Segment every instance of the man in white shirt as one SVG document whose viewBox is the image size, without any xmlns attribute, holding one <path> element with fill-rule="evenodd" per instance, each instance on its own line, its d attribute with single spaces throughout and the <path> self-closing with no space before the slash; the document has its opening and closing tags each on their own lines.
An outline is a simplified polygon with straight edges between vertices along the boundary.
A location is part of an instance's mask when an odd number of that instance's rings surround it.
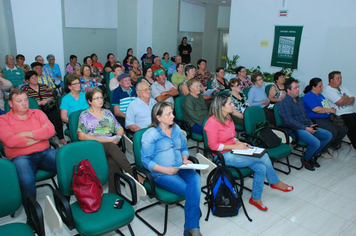
<svg viewBox="0 0 356 236">
<path fill-rule="evenodd" d="M 324 91 L 323 94 L 329 101 L 331 106 L 336 109 L 336 114 L 342 117 L 348 129 L 348 136 L 354 148 L 356 149 L 356 114 L 354 111 L 353 107 L 355 100 L 354 95 L 348 91 L 345 87 L 341 86 L 342 82 L 342 77 L 340 71 L 333 71 L 329 73 L 329 84 Z"/>
</svg>

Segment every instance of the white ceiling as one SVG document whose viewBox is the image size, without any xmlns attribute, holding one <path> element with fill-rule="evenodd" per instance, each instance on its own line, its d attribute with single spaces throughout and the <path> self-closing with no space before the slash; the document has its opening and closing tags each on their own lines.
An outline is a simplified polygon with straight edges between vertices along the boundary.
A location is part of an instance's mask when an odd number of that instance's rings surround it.
<svg viewBox="0 0 356 236">
<path fill-rule="evenodd" d="M 231 6 L 231 0 L 183 0 L 186 2 L 194 3 L 202 5 L 210 5 L 227 6 Z M 226 3 L 223 3 L 224 2 Z"/>
</svg>

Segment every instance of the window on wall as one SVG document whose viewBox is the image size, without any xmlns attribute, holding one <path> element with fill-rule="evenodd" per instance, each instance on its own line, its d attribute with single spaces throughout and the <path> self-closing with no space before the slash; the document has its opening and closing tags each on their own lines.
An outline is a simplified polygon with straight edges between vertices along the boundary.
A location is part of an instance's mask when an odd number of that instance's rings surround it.
<svg viewBox="0 0 356 236">
<path fill-rule="evenodd" d="M 103 1 L 91 0 L 64 0 L 65 16 L 65 27 L 86 28 L 93 28 L 116 29 L 118 26 L 118 14 L 117 16 L 118 8 L 118 0 L 107 0 Z"/>
<path fill-rule="evenodd" d="M 204 32 L 205 18 L 205 7 L 203 6 L 198 5 L 182 1 L 180 3 L 180 16 L 179 27 L 179 31 L 192 32 Z"/>
</svg>

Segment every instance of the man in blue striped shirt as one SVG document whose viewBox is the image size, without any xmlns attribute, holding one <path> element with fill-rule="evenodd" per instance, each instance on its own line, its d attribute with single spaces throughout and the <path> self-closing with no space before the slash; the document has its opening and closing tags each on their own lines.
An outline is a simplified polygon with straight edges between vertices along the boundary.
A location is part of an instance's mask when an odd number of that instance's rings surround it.
<svg viewBox="0 0 356 236">
<path fill-rule="evenodd" d="M 121 125 L 122 127 L 126 127 L 125 126 L 126 111 L 128 106 L 132 101 L 136 99 L 137 95 L 135 88 L 131 85 L 131 81 L 130 76 L 129 74 L 122 74 L 117 77 L 117 79 L 121 85 L 115 89 L 113 93 L 112 102 L 111 106 L 114 106 L 114 113 L 118 121 Z"/>
</svg>

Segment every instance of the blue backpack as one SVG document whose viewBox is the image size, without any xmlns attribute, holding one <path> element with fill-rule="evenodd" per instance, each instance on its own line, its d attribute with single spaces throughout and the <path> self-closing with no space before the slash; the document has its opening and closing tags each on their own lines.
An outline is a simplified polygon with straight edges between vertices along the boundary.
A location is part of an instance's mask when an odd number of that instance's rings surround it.
<svg viewBox="0 0 356 236">
<path fill-rule="evenodd" d="M 205 219 L 206 221 L 209 219 L 210 209 L 213 215 L 221 217 L 234 216 L 238 215 L 240 207 L 242 206 L 245 214 L 249 221 L 253 221 L 248 215 L 244 206 L 242 198 L 243 186 L 243 176 L 240 171 L 236 167 L 235 169 L 239 175 L 240 185 L 239 189 L 228 167 L 224 166 L 218 166 L 210 173 L 207 179 L 207 194 L 205 198 L 208 204 L 208 208 L 207 215 Z"/>
</svg>

